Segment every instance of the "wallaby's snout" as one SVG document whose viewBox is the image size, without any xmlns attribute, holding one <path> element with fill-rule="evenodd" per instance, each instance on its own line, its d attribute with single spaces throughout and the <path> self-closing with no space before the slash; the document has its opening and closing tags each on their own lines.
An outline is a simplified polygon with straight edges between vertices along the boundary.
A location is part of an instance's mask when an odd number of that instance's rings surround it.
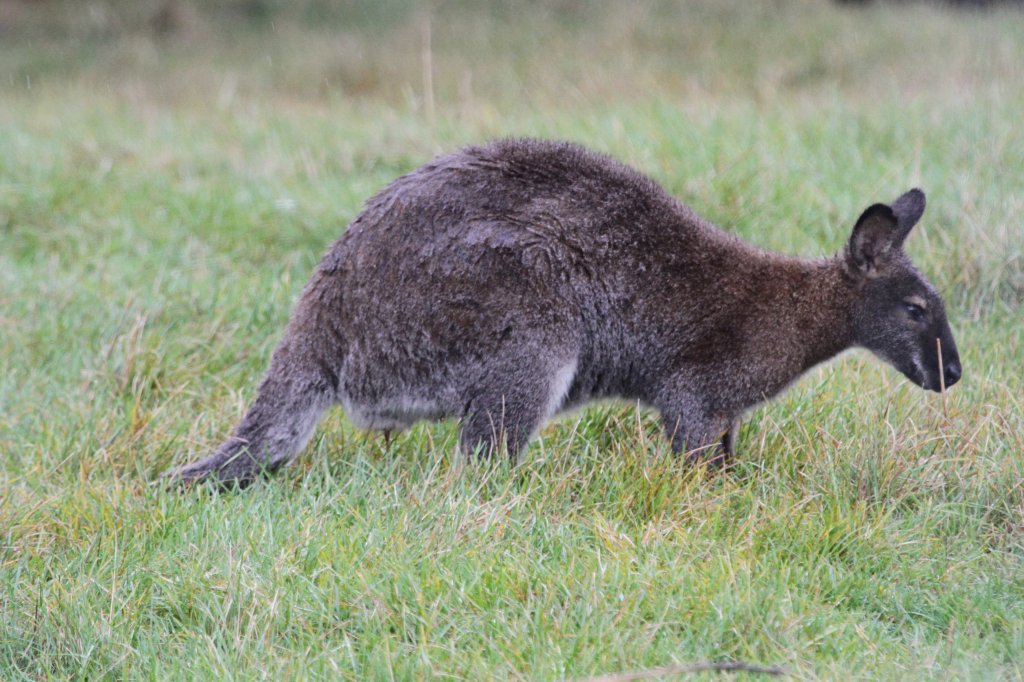
<svg viewBox="0 0 1024 682">
<path fill-rule="evenodd" d="M 944 314 L 934 325 L 935 329 L 929 329 L 922 335 L 920 352 L 923 380 L 916 382 L 927 390 L 941 392 L 948 389 L 960 380 L 962 368 L 957 348 Z"/>
<path fill-rule="evenodd" d="M 946 363 L 945 370 L 945 387 L 947 388 L 955 384 L 960 379 L 962 370 L 958 356 L 956 358 Z"/>
<path fill-rule="evenodd" d="M 912 189 L 890 205 L 876 204 L 868 208 L 857 221 L 845 252 L 846 269 L 859 291 L 858 301 L 853 310 L 854 324 L 857 341 L 893 366 L 916 384 L 928 390 L 939 392 L 954 385 L 961 377 L 962 367 L 941 297 L 936 290 L 913 265 L 903 250 L 903 242 L 924 213 L 926 196 L 920 189 Z"/>
<path fill-rule="evenodd" d="M 956 345 L 947 321 L 943 320 L 941 333 L 935 337 L 936 349 L 936 378 L 941 368 L 942 382 L 937 386 L 929 386 L 930 390 L 940 391 L 949 388 L 958 382 L 962 374 L 962 368 Z"/>
</svg>

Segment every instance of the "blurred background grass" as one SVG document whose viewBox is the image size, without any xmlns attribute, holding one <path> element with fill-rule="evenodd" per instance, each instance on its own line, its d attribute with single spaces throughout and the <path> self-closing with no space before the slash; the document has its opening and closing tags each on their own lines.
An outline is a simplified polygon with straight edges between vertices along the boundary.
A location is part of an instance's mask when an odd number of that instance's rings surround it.
<svg viewBox="0 0 1024 682">
<path fill-rule="evenodd" d="M 848 8 L 814 0 L 779 0 L 616 3 L 602 0 L 515 0 L 508 2 L 361 0 L 214 0 L 202 3 L 179 0 L 106 1 L 6 0 L 0 18 L 6 86 L 14 89 L 66 80 L 159 101 L 208 100 L 224 105 L 235 95 L 272 94 L 311 105 L 344 98 L 423 108 L 431 97 L 444 115 L 510 105 L 580 106 L 637 97 L 669 96 L 683 103 L 732 96 L 762 101 L 799 94 L 834 95 L 837 91 L 864 104 L 889 96 L 961 98 L 1019 85 L 1021 56 L 1019 8 L 1000 5 L 985 12 L 961 10 L 955 18 L 927 3 L 872 3 Z"/>
<path fill-rule="evenodd" d="M 1024 13 L 1010 3 L 978 9 L 915 2 L 844 4 L 807 0 L 596 2 L 115 1 L 1 0 L 0 5 L 0 678 L 271 676 L 560 678 L 706 658 L 741 658 L 785 664 L 800 677 L 1021 679 L 1024 656 L 1024 321 L 1024 126 Z M 170 495 L 148 481 L 215 446 L 242 412 L 312 265 L 375 190 L 443 150 L 504 134 L 568 138 L 611 153 L 650 174 L 701 213 L 757 244 L 809 257 L 838 251 L 860 209 L 919 184 L 929 195 L 929 210 L 906 246 L 947 298 L 966 378 L 946 397 L 927 396 L 861 353 L 815 371 L 743 426 L 737 471 L 708 481 L 667 457 L 653 416 L 628 406 L 598 406 L 546 428 L 516 471 L 467 466 L 452 458 L 453 424 L 418 426 L 386 448 L 333 412 L 295 467 L 243 496 Z"/>
</svg>

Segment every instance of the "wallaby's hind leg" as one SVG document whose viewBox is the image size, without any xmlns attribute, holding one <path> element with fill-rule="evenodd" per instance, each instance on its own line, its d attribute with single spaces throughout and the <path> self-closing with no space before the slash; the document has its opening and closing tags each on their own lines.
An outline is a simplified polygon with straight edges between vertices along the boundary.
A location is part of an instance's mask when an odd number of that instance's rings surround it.
<svg viewBox="0 0 1024 682">
<path fill-rule="evenodd" d="M 474 396 L 468 403 L 461 422 L 460 449 L 466 456 L 476 453 L 487 458 L 499 453 L 503 444 L 514 464 L 532 436 L 561 406 L 575 374 L 576 360 L 552 367 L 536 366 L 517 358 L 517 368 L 505 373 L 494 372 L 492 376 L 512 377 L 517 383 L 505 385 L 500 388 L 488 387 Z"/>
<path fill-rule="evenodd" d="M 270 368 L 259 389 L 258 397 L 231 435 L 212 455 L 173 471 L 170 477 L 184 483 L 210 478 L 217 480 L 223 484 L 244 487 L 260 476 L 273 472 L 294 457 L 306 444 L 324 410 L 334 402 L 336 393 L 336 379 L 326 373 L 322 366 L 304 360 L 303 355 L 292 352 L 287 339 L 275 351 Z"/>
<path fill-rule="evenodd" d="M 473 402 L 462 420 L 460 438 L 460 450 L 467 455 L 477 454 L 482 457 L 492 457 L 500 452 L 503 444 L 514 463 L 525 446 L 531 434 L 538 429 L 543 421 L 539 404 L 526 404 L 521 400 L 504 396 L 489 396 L 487 399 Z"/>
</svg>

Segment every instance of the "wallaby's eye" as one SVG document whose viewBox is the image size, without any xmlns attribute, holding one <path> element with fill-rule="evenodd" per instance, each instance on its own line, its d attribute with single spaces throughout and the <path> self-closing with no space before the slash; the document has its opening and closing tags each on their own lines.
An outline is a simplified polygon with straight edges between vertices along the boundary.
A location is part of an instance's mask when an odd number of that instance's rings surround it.
<svg viewBox="0 0 1024 682">
<path fill-rule="evenodd" d="M 924 308 L 914 303 L 904 303 L 906 311 L 915 322 L 923 322 L 926 318 L 926 312 Z"/>
</svg>

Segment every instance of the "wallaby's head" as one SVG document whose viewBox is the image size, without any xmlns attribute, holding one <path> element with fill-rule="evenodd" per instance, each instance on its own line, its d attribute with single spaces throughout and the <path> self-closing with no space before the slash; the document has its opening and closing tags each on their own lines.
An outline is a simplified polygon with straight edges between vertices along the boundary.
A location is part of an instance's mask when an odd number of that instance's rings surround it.
<svg viewBox="0 0 1024 682">
<path fill-rule="evenodd" d="M 854 280 L 858 293 L 852 312 L 855 341 L 893 366 L 919 386 L 936 392 L 955 384 L 961 376 L 961 366 L 957 350 L 946 316 L 943 301 L 935 289 L 913 265 L 902 248 L 905 239 L 925 210 L 925 195 L 920 189 L 912 189 L 890 205 L 876 204 L 867 208 L 857 221 L 843 255 L 845 269 Z"/>
</svg>

